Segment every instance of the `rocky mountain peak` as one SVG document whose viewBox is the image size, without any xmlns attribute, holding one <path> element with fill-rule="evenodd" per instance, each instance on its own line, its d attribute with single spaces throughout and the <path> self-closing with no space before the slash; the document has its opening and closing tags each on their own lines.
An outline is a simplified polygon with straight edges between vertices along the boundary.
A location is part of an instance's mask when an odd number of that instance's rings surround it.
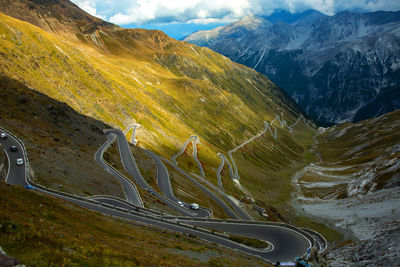
<svg viewBox="0 0 400 267">
<path fill-rule="evenodd" d="M 255 30 L 259 27 L 266 27 L 272 25 L 272 23 L 265 19 L 265 18 L 251 14 L 252 15 L 248 15 L 231 24 L 229 24 L 233 27 L 242 27 L 246 28 L 250 30 Z"/>
<path fill-rule="evenodd" d="M 373 117 L 395 109 L 400 108 L 397 90 L 400 81 L 398 77 L 400 57 L 400 12 L 382 12 L 358 13 L 346 11 L 340 12 L 333 16 L 328 16 L 315 11 L 307 11 L 300 14 L 291 14 L 283 12 L 259 19 L 255 17 L 246 17 L 236 22 L 214 31 L 212 40 L 204 41 L 200 35 L 189 36 L 186 40 L 193 43 L 206 46 L 240 63 L 248 66 L 266 75 L 274 82 L 287 91 L 308 114 L 324 123 L 336 123 Z M 373 112 L 365 113 L 364 107 L 373 105 Z M 396 99 L 387 97 L 389 92 L 394 95 Z M 240 27 L 234 25 L 246 25 Z"/>
</svg>

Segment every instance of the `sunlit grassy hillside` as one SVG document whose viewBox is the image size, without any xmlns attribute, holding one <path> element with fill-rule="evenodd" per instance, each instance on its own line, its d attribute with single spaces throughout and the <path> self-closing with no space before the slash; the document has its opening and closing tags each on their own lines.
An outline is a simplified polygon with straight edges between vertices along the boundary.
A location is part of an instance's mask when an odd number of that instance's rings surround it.
<svg viewBox="0 0 400 267">
<path fill-rule="evenodd" d="M 81 113 L 122 129 L 135 122 L 143 125 L 136 133 L 141 145 L 168 158 L 177 152 L 184 141 L 193 133 L 200 136 L 200 157 L 209 173 L 214 174 L 219 162 L 216 152 L 225 152 L 259 132 L 265 119 L 271 121 L 277 113 L 289 122 L 294 122 L 299 115 L 299 108 L 265 77 L 250 69 L 235 63 L 211 50 L 175 40 L 158 31 L 122 29 L 98 22 L 82 21 L 75 22 L 79 27 L 72 27 L 74 20 L 59 20 L 66 25 L 65 29 L 71 29 L 69 33 L 59 32 L 60 23 L 55 23 L 53 28 L 43 27 L 43 21 L 31 21 L 48 30 L 45 31 L 31 24 L 0 14 L 0 71 L 3 75 L 21 82 L 29 87 L 59 101 L 65 102 Z M 15 1 L 2 11 L 14 14 L 17 3 L 19 8 L 24 8 L 23 2 Z M 96 26 L 91 31 L 81 30 L 91 23 Z M 45 19 L 52 26 L 54 17 Z M 28 17 L 33 17 L 31 10 Z M 45 15 L 51 17 L 51 12 Z"/>
<path fill-rule="evenodd" d="M 66 102 L 78 111 L 122 128 L 133 122 L 141 123 L 145 130 L 139 136 L 143 144 L 166 155 L 175 151 L 180 143 L 191 134 L 195 133 L 199 134 L 204 143 L 213 150 L 226 149 L 244 138 L 243 132 L 255 133 L 264 120 L 270 120 L 277 112 L 284 112 L 288 120 L 293 120 L 298 112 L 297 107 L 263 76 L 247 68 L 241 66 L 209 50 L 176 41 L 157 31 L 133 30 L 121 30 L 110 32 L 99 31 L 88 37 L 93 37 L 93 42 L 80 42 L 51 34 L 29 24 L 1 15 L 0 25 L 1 49 L 0 68 L 2 73 L 25 83 L 30 87 L 58 100 Z M 217 157 L 210 153 L 209 157 Z"/>
<path fill-rule="evenodd" d="M 271 266 L 262 261 L 235 251 L 228 250 L 195 238 L 149 226 L 145 226 L 131 221 L 116 219 L 83 209 L 48 196 L 21 188 L 7 186 L 0 181 L 0 243 L 3 250 L 9 255 L 18 259 L 27 266 L 178 266 Z"/>
</svg>

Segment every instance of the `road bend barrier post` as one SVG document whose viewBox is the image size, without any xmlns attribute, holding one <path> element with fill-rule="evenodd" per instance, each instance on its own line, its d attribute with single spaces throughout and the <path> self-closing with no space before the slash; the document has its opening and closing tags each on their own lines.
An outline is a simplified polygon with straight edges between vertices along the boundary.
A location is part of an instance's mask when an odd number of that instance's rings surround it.
<svg viewBox="0 0 400 267">
<path fill-rule="evenodd" d="M 217 231 L 212 231 L 211 233 L 216 236 L 226 239 L 229 239 L 229 235 L 225 233 L 215 232 Z"/>
<path fill-rule="evenodd" d="M 128 213 L 129 212 L 128 209 L 117 206 L 113 206 L 116 207 L 113 209 L 115 209 L 122 212 Z"/>
<path fill-rule="evenodd" d="M 179 225 L 186 228 L 192 229 L 196 229 L 195 226 L 188 224 L 180 222 L 180 224 Z"/>
<path fill-rule="evenodd" d="M 193 229 L 195 229 L 195 230 L 206 233 L 211 234 L 212 234 L 212 231 L 208 229 L 200 227 L 197 227 Z"/>
<path fill-rule="evenodd" d="M 100 202 L 95 200 L 90 199 L 86 199 L 86 203 L 87 202 L 98 205 L 100 204 Z"/>
</svg>

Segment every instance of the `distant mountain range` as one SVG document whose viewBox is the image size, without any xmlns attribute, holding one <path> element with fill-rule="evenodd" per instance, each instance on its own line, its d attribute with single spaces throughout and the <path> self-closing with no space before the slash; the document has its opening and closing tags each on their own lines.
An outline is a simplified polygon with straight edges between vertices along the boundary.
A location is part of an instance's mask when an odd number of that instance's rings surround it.
<svg viewBox="0 0 400 267">
<path fill-rule="evenodd" d="M 399 108 L 400 100 L 400 12 L 378 12 L 366 13 L 340 12 L 333 16 L 328 16 L 312 9 L 300 14 L 290 14 L 286 12 L 280 12 L 267 17 L 248 16 L 228 25 L 208 31 L 199 31 L 188 36 L 185 41 L 210 48 L 228 57 L 232 60 L 250 67 L 266 75 L 275 83 L 282 88 L 312 117 L 325 124 L 337 123 L 347 121 L 356 121 L 377 116 Z"/>
</svg>

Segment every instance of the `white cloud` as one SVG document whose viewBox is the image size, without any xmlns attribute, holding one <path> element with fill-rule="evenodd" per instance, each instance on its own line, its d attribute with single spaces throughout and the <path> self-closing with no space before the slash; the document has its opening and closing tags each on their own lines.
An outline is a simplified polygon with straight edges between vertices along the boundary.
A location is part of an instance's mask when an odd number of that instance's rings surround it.
<svg viewBox="0 0 400 267">
<path fill-rule="evenodd" d="M 96 17 L 106 20 L 106 17 L 99 14 L 97 14 L 96 5 L 96 0 L 74 0 L 76 1 L 72 1 L 76 4 L 82 9 L 88 13 Z"/>
<path fill-rule="evenodd" d="M 228 16 L 235 18 L 245 15 L 247 10 L 251 7 L 248 0 L 237 0 L 229 4 L 228 5 L 226 0 L 194 0 L 190 1 L 174 0 L 164 1 L 166 0 L 137 0 L 132 3 L 130 7 L 110 17 L 109 21 L 117 24 L 138 23 L 146 23 L 151 22 L 162 23 L 175 21 L 176 22 L 185 22 L 193 20 L 208 21 L 220 20 Z"/>
<path fill-rule="evenodd" d="M 326 14 L 333 14 L 338 11 L 352 9 L 359 9 L 368 11 L 385 10 L 400 10 L 400 0 L 232 0 L 230 1 L 224 0 L 123 0 L 71 0 L 76 4 L 89 13 L 96 16 L 117 24 L 122 25 L 133 23 L 139 24 L 144 23 L 154 23 L 189 22 L 203 24 L 219 22 L 228 22 L 249 14 L 267 15 L 278 9 L 284 9 L 293 13 L 303 11 L 307 9 L 315 9 Z"/>
</svg>

